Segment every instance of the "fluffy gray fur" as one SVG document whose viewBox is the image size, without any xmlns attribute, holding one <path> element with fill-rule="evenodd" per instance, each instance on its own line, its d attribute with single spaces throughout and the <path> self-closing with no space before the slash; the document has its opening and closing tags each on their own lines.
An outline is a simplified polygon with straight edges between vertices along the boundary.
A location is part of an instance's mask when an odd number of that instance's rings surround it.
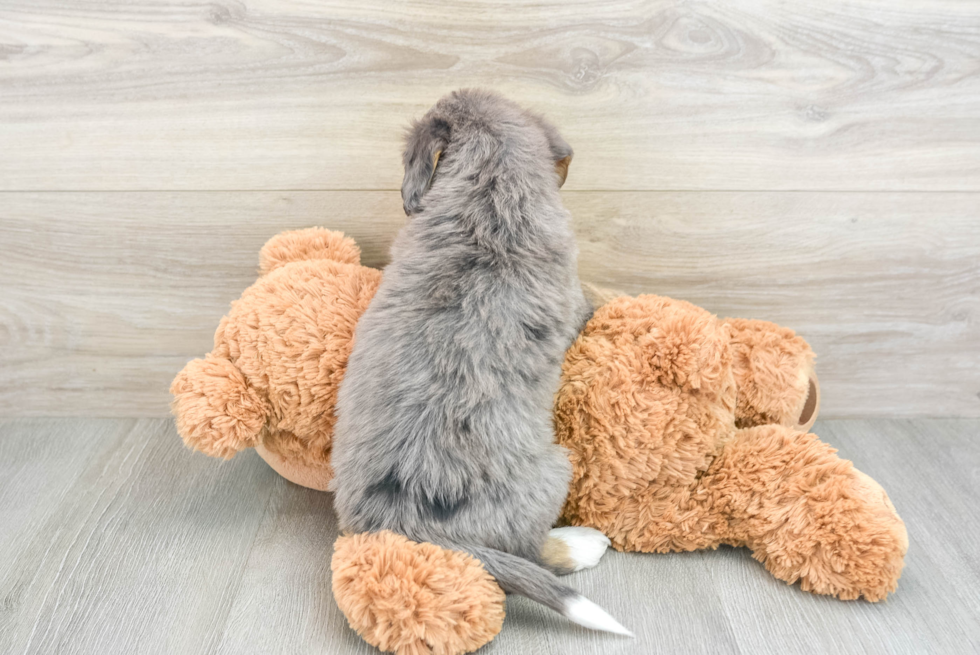
<svg viewBox="0 0 980 655">
<path fill-rule="evenodd" d="M 381 287 L 357 325 L 353 349 L 339 394 L 333 454 L 335 504 L 343 529 L 359 532 L 387 530 L 475 555 L 507 592 L 520 593 L 568 615 L 569 598 L 581 598 L 540 565 L 540 551 L 567 495 L 571 469 L 565 451 L 554 443 L 552 408 L 564 353 L 591 313 L 576 274 L 577 251 L 568 213 L 562 206 L 555 164 L 573 152 L 550 124 L 501 97 L 482 90 L 462 90 L 445 96 L 411 128 L 404 157 L 405 173 L 402 195 L 409 221 L 397 237 Z"/>
</svg>

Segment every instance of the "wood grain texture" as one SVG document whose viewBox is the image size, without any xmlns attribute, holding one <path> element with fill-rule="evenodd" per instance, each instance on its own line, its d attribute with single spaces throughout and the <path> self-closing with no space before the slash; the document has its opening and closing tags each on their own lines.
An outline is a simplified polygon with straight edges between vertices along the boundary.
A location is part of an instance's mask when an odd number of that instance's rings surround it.
<svg viewBox="0 0 980 655">
<path fill-rule="evenodd" d="M 974 3 L 949 0 L 836 0 L 806 4 L 759 0 L 740 4 L 661 0 L 428 1 L 424 2 L 272 0 L 203 2 L 199 0 L 102 0 L 80 4 L 51 0 L 5 0 L 0 9 L 0 186 L 8 190 L 397 189 L 401 178 L 399 152 L 402 129 L 446 91 L 462 86 L 492 86 L 553 117 L 577 152 L 568 183 L 570 190 L 665 190 L 688 189 L 773 190 L 980 190 L 980 13 Z"/>
<path fill-rule="evenodd" d="M 0 530 L 0 651 L 38 654 L 63 653 L 210 652 L 217 642 L 277 476 L 257 459 L 244 458 L 224 464 L 185 451 L 169 420 L 72 421 L 8 421 L 0 424 Z"/>
<path fill-rule="evenodd" d="M 248 653 L 378 653 L 351 630 L 333 598 L 330 565 L 334 544 L 339 532 L 330 494 L 303 488 L 279 478 L 270 501 L 269 509 L 260 527 L 243 574 L 238 594 L 232 604 L 217 652 L 221 655 L 238 655 Z"/>
<path fill-rule="evenodd" d="M 582 279 L 630 293 L 656 293 L 689 300 L 723 316 L 762 317 L 796 329 L 815 347 L 822 384 L 822 416 L 980 416 L 980 229 L 975 193 L 797 193 L 567 192 L 564 199 L 575 219 Z M 384 265 L 391 240 L 404 221 L 397 192 L 165 192 L 157 193 L 0 193 L 0 416 L 166 416 L 169 382 L 185 362 L 210 350 L 214 331 L 230 302 L 255 280 L 258 251 L 264 241 L 281 230 L 319 224 L 346 231 L 361 244 L 366 264 Z"/>
<path fill-rule="evenodd" d="M 142 652 L 258 654 L 375 653 L 348 628 L 331 595 L 329 561 L 337 529 L 329 495 L 300 488 L 277 478 L 251 451 L 225 463 L 185 451 L 168 420 L 29 420 L 0 421 L 0 608 L 0 648 L 5 652 L 115 655 Z M 509 597 L 503 631 L 480 653 L 507 655 L 514 653 L 647 655 L 652 652 L 701 654 L 756 653 L 760 655 L 969 653 L 980 651 L 980 532 L 972 515 L 980 497 L 980 420 L 820 420 L 813 430 L 886 488 L 908 528 L 910 547 L 898 592 L 882 603 L 844 602 L 805 593 L 772 578 L 744 549 L 661 555 L 608 553 L 598 567 L 568 577 L 569 584 L 603 606 L 637 634 L 635 641 L 587 631 L 524 599 Z"/>
</svg>

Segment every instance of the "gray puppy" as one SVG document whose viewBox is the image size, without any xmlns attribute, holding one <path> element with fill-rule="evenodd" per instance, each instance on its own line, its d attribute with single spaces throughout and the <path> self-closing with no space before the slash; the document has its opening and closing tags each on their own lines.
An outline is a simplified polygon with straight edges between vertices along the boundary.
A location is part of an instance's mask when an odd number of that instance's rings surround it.
<svg viewBox="0 0 980 655">
<path fill-rule="evenodd" d="M 567 494 L 571 471 L 565 451 L 554 443 L 552 409 L 563 355 L 591 313 L 576 274 L 576 243 L 558 193 L 573 151 L 550 124 L 505 99 L 483 90 L 462 90 L 444 97 L 409 130 L 402 195 L 409 221 L 397 237 L 382 283 L 356 329 L 353 349 L 339 394 L 333 454 L 335 505 L 342 527 L 355 532 L 390 530 L 412 539 L 467 552 L 478 558 L 506 592 L 524 595 L 587 627 L 628 634 L 611 616 L 558 580 L 556 575 L 596 564 L 609 542 L 600 532 L 585 528 L 561 528 L 550 532 Z"/>
</svg>

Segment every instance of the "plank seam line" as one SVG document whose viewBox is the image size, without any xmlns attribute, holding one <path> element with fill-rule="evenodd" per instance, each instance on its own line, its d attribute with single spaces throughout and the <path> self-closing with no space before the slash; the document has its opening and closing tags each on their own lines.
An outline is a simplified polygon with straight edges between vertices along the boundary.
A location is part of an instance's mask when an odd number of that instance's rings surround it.
<svg viewBox="0 0 980 655">
<path fill-rule="evenodd" d="M 822 189 L 590 189 L 561 191 L 563 194 L 614 193 L 685 193 L 694 194 L 717 193 L 752 193 L 765 194 L 788 193 L 827 193 L 842 194 L 846 193 L 879 194 L 980 194 L 980 190 L 946 189 L 930 189 L 926 190 L 912 189 Z M 57 194 L 61 193 L 92 194 L 118 193 L 123 194 L 154 193 L 339 193 L 343 192 L 360 193 L 374 192 L 381 193 L 398 193 L 401 189 L 377 188 L 281 188 L 259 189 L 223 189 L 32 189 L 0 190 L 0 194 Z"/>
</svg>

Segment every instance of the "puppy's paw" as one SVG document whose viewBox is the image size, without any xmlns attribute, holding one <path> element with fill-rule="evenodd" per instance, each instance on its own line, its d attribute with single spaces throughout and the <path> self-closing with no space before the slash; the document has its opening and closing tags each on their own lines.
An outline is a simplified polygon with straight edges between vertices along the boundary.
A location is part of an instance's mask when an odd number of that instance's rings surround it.
<svg viewBox="0 0 980 655">
<path fill-rule="evenodd" d="M 586 527 L 572 526 L 552 529 L 549 533 L 548 540 L 545 550 L 551 552 L 545 554 L 545 558 L 554 560 L 553 564 L 571 571 L 577 571 L 597 565 L 611 542 L 607 537 L 597 530 Z"/>
</svg>

